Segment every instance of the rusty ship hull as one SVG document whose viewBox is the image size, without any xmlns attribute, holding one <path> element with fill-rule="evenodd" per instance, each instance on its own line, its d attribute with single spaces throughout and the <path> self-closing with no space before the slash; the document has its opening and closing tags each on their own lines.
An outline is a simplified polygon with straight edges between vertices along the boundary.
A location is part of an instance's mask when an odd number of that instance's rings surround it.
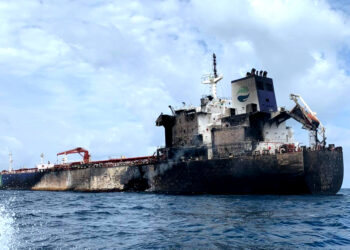
<svg viewBox="0 0 350 250">
<path fill-rule="evenodd" d="M 72 165 L 68 168 L 64 169 L 56 167 L 50 170 L 15 173 L 1 173 L 0 178 L 0 189 L 9 189 L 60 191 L 104 192 L 117 191 L 143 191 L 163 193 L 190 194 L 199 194 L 203 193 L 216 194 L 336 194 L 341 188 L 344 170 L 342 148 L 337 148 L 333 150 L 320 150 L 268 155 L 248 155 L 222 159 L 202 160 L 185 160 L 169 161 L 153 160 L 148 162 L 131 164 L 125 163 L 121 164 L 109 162 Z"/>
</svg>

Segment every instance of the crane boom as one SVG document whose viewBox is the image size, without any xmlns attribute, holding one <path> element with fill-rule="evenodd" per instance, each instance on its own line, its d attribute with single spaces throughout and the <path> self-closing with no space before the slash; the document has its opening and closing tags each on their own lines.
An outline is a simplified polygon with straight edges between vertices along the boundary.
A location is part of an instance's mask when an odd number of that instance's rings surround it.
<svg viewBox="0 0 350 250">
<path fill-rule="evenodd" d="M 320 143 L 322 146 L 326 146 L 326 143 L 325 128 L 318 118 L 317 119 L 316 113 L 311 110 L 311 109 L 305 101 L 300 95 L 292 94 L 291 93 L 290 98 L 290 99 L 294 101 L 296 105 L 289 113 L 291 117 L 292 117 L 301 123 L 302 123 L 304 128 L 310 130 L 310 136 L 314 141 L 315 146 L 318 146 Z M 318 138 L 319 135 L 322 139 L 321 142 Z"/>
<path fill-rule="evenodd" d="M 80 154 L 83 158 L 83 162 L 85 163 L 89 163 L 90 161 L 90 155 L 88 151 L 88 150 L 85 149 L 81 147 L 77 147 L 77 148 L 69 150 L 63 152 L 57 153 L 57 156 L 62 155 L 72 154 L 76 153 Z"/>
</svg>

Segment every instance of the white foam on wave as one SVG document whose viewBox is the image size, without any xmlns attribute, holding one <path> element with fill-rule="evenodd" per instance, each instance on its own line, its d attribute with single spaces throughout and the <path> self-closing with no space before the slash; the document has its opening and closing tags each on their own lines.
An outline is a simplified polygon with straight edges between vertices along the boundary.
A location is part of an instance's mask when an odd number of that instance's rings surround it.
<svg viewBox="0 0 350 250">
<path fill-rule="evenodd" d="M 6 205 L 2 204 L 0 204 L 0 248 L 3 249 L 14 249 L 16 248 L 15 243 L 16 230 L 15 223 L 15 214 L 8 209 L 7 209 Z"/>
</svg>

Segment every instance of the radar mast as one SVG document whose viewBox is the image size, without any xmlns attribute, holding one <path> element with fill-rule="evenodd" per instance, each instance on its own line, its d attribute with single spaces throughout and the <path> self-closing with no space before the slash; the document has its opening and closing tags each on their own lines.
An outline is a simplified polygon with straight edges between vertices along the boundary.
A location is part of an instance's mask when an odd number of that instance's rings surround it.
<svg viewBox="0 0 350 250">
<path fill-rule="evenodd" d="M 217 84 L 223 77 L 222 75 L 218 76 L 217 74 L 216 63 L 216 56 L 214 52 L 213 55 L 213 74 L 204 75 L 203 77 L 202 84 L 206 84 L 210 85 L 211 89 L 211 94 L 214 99 L 217 99 Z"/>
</svg>

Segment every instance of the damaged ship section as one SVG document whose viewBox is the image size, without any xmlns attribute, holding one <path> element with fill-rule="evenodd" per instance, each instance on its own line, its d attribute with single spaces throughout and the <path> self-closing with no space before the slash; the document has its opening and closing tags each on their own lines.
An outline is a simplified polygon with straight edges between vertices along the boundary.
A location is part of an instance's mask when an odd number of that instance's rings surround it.
<svg viewBox="0 0 350 250">
<path fill-rule="evenodd" d="M 166 147 L 159 152 L 166 160 L 167 164 L 172 166 L 167 172 L 154 178 L 152 184 L 152 190 L 184 193 L 189 190 L 193 192 L 220 193 L 270 193 L 293 194 L 302 193 L 325 194 L 334 194 L 338 192 L 342 184 L 343 176 L 343 159 L 342 148 L 332 145 L 326 146 L 325 128 L 301 96 L 292 94 L 291 98 L 295 103 L 294 108 L 289 111 L 284 108 L 278 108 L 275 95 L 273 80 L 267 77 L 267 72 L 252 70 L 244 78 L 231 81 L 232 99 L 224 99 L 216 97 L 216 85 L 223 77 L 217 76 L 214 62 L 214 74 L 206 79 L 203 83 L 211 85 L 212 94 L 201 98 L 201 107 L 184 107 L 175 110 L 171 107 L 172 115 L 160 115 L 156 122 L 156 126 L 163 126 L 165 130 L 165 141 Z M 300 123 L 304 129 L 308 129 L 310 136 L 310 147 L 301 146 L 294 138 L 292 129 L 286 125 L 287 119 L 294 119 Z"/>
<path fill-rule="evenodd" d="M 199 107 L 187 106 L 176 108 L 170 107 L 171 115 L 161 114 L 156 121 L 156 125 L 164 127 L 165 135 L 165 147 L 158 149 L 155 156 L 106 160 L 97 162 L 90 162 L 88 152 L 81 147 L 67 152 L 84 153 L 84 161 L 80 163 L 62 164 L 48 168 L 3 172 L 0 176 L 0 189 L 17 189 L 70 191 L 143 191 L 171 193 L 258 194 L 268 193 L 273 194 L 336 194 L 341 187 L 343 179 L 343 153 L 341 147 L 336 147 L 332 144 L 326 145 L 325 129 L 317 117 L 300 95 L 290 95 L 296 105 L 290 111 L 284 108 L 278 108 L 272 78 L 267 77 L 267 72 L 253 69 L 243 78 L 231 81 L 231 99 L 219 98 L 216 93 L 216 86 L 223 77 L 217 75 L 214 55 L 214 74 L 206 76 L 202 83 L 209 85 L 212 93 L 201 98 Z M 310 135 L 310 144 L 307 148 L 295 141 L 292 129 L 285 124 L 290 118 L 298 121 L 304 129 L 308 130 Z"/>
<path fill-rule="evenodd" d="M 169 171 L 153 180 L 153 190 L 158 191 L 166 190 L 181 193 L 190 190 L 194 192 L 219 193 L 270 193 L 293 194 L 303 193 L 328 194 L 337 193 L 341 186 L 343 177 L 343 167 L 342 148 L 331 145 L 327 148 L 321 143 L 308 148 L 299 146 L 294 140 L 291 128 L 286 126 L 286 120 L 295 117 L 314 134 L 314 128 L 309 121 L 305 118 L 306 114 L 298 105 L 290 112 L 284 109 L 277 110 L 276 102 L 272 93 L 268 97 L 273 100 L 269 107 L 265 102 L 259 107 L 256 103 L 249 103 L 236 109 L 224 106 L 222 100 L 210 104 L 216 108 L 217 114 L 204 111 L 210 108 L 202 105 L 200 109 L 184 109 L 175 111 L 173 116 L 161 115 L 157 120 L 157 125 L 165 128 L 167 146 L 163 151 L 167 159 L 173 159 L 178 163 L 168 164 L 173 166 Z M 258 81 L 263 82 L 260 76 L 250 76 L 240 81 L 255 81 L 256 86 Z M 273 91 L 272 79 L 269 79 L 266 89 Z M 264 95 L 264 101 L 269 100 Z M 202 99 L 202 104 L 208 103 Z M 261 106 L 266 110 L 261 111 Z M 267 108 L 272 112 L 266 112 Z M 236 80 L 231 84 L 236 84 Z M 300 113 L 296 114 L 297 109 Z"/>
</svg>

